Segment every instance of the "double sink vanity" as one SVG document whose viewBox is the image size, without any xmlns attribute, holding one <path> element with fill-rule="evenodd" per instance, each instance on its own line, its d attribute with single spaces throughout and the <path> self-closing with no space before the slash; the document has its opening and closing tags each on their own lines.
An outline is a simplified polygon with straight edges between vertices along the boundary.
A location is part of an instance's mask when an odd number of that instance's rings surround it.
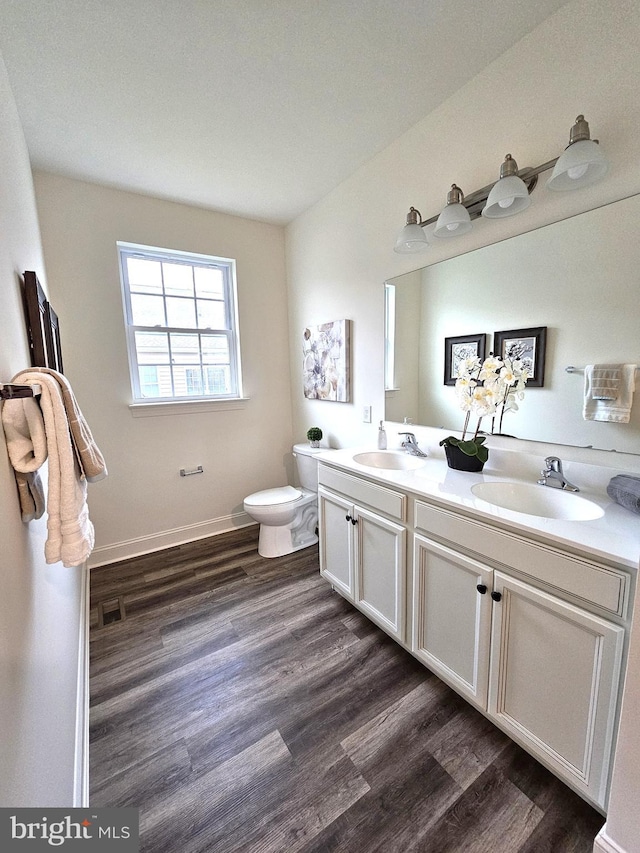
<svg viewBox="0 0 640 853">
<path fill-rule="evenodd" d="M 612 471 L 601 472 L 599 488 L 582 488 L 578 494 L 539 485 L 532 472 L 542 466 L 545 457 L 493 450 L 482 474 L 449 469 L 436 440 L 424 459 L 401 450 L 342 449 L 319 454 L 319 495 L 320 573 L 335 589 L 597 809 L 605 813 L 621 698 L 640 547 L 640 517 L 609 501 L 603 484 Z"/>
</svg>

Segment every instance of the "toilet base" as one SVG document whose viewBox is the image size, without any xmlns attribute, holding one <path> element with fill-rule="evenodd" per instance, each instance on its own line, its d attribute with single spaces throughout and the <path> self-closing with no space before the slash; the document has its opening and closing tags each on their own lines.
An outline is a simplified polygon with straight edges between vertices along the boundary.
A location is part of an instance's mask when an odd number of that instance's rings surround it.
<svg viewBox="0 0 640 853">
<path fill-rule="evenodd" d="M 318 542 L 317 527 L 318 520 L 317 511 L 317 503 L 304 508 L 299 519 L 286 525 L 267 525 L 263 523 L 260 526 L 258 546 L 258 553 L 262 556 L 268 558 L 280 557 L 311 546 Z"/>
</svg>

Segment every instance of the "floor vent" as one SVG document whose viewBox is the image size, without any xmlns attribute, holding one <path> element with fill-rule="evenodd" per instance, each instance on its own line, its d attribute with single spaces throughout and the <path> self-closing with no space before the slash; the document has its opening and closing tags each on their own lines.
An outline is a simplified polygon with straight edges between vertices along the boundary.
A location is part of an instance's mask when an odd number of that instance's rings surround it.
<svg viewBox="0 0 640 853">
<path fill-rule="evenodd" d="M 123 621 L 125 617 L 125 612 L 124 603 L 121 597 L 107 600 L 98 603 L 98 624 L 100 628 L 112 623 Z"/>
</svg>

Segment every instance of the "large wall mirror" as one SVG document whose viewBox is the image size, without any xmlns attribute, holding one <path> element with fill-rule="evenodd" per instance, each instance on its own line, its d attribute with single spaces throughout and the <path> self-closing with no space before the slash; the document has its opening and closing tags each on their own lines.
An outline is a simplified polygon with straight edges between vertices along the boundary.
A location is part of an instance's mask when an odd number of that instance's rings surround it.
<svg viewBox="0 0 640 853">
<path fill-rule="evenodd" d="M 386 391 L 386 419 L 460 430 L 464 417 L 457 405 L 453 386 L 445 384 L 445 338 L 486 335 L 486 352 L 493 351 L 495 331 L 546 328 L 544 386 L 527 388 L 518 412 L 506 414 L 502 432 L 523 439 L 640 454 L 640 380 L 635 394 L 629 423 L 608 423 L 584 419 L 584 365 L 611 363 L 640 363 L 640 194 L 389 280 L 388 284 L 395 285 L 395 337 L 392 387 Z"/>
</svg>

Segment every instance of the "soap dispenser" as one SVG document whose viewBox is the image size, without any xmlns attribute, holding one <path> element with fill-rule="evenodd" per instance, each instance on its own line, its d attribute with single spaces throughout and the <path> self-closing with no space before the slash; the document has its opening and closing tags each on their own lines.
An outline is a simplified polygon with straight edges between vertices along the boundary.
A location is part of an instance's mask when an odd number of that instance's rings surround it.
<svg viewBox="0 0 640 853">
<path fill-rule="evenodd" d="M 383 425 L 383 421 L 381 419 L 378 432 L 378 449 L 383 450 L 387 449 L 387 439 L 386 432 Z"/>
</svg>

